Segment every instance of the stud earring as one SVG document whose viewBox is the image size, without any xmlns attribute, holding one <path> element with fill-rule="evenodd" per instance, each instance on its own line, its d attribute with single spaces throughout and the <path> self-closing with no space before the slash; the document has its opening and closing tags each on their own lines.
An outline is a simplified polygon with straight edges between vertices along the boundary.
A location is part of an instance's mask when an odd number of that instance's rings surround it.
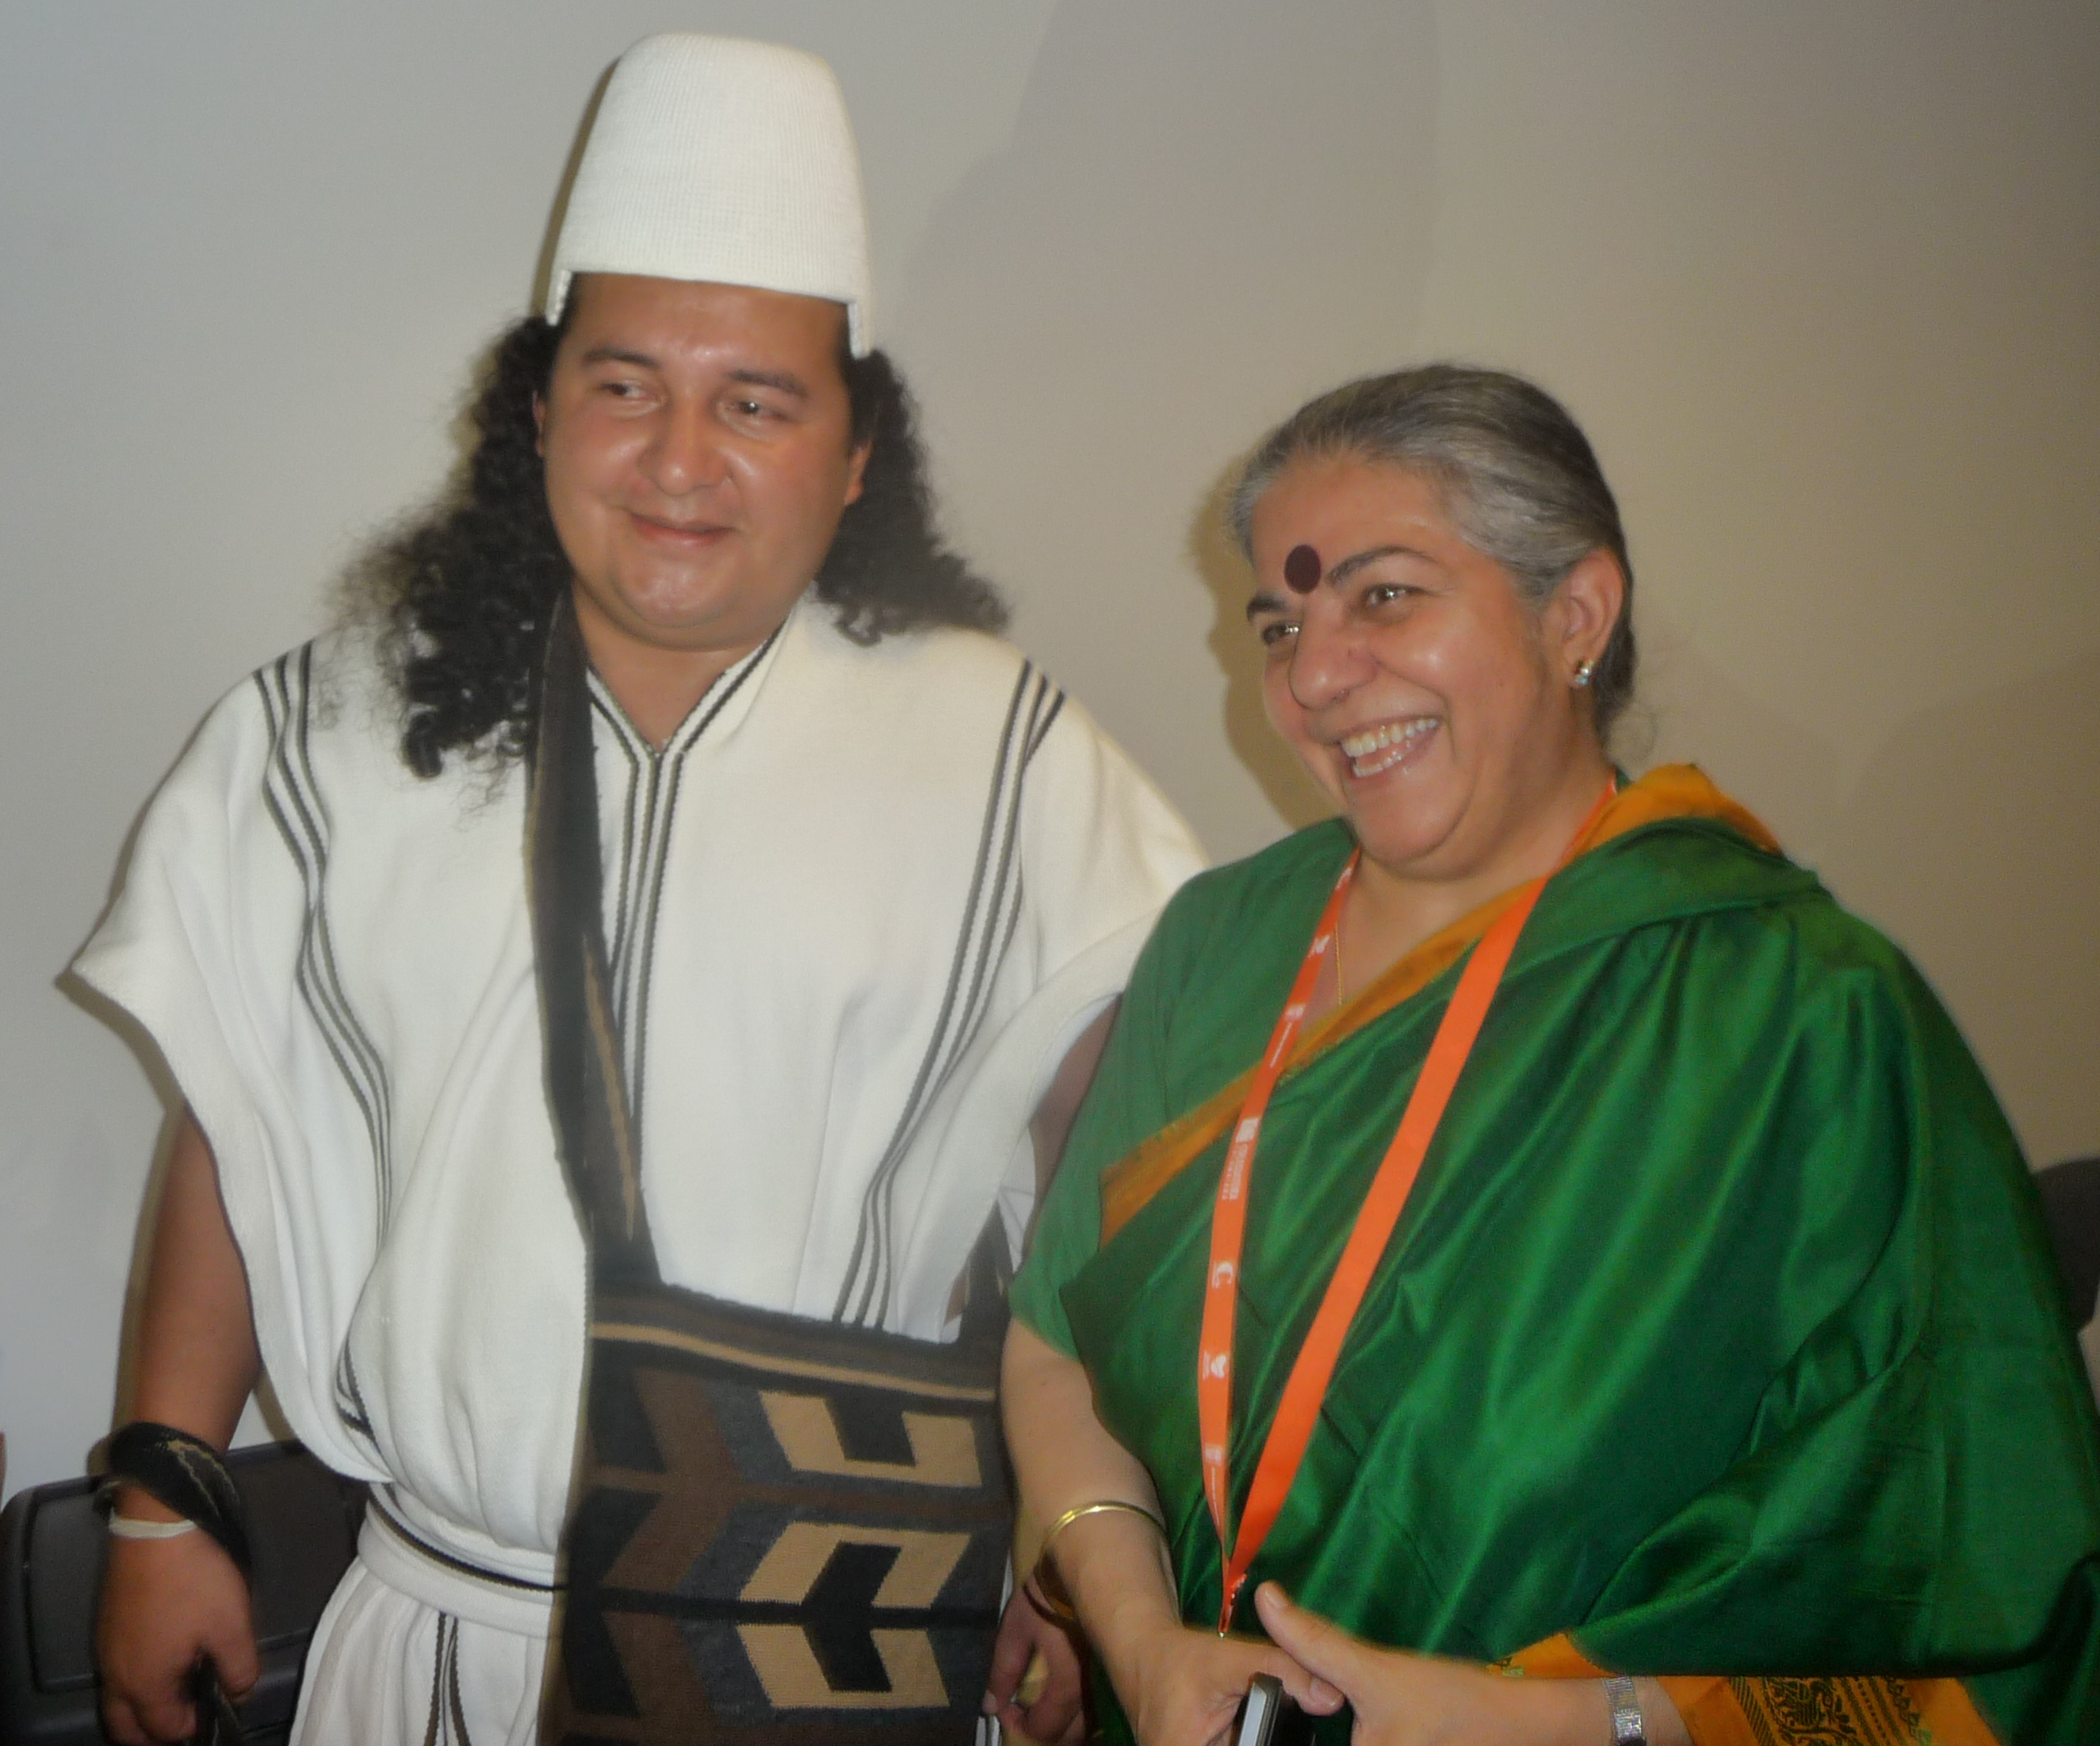
<svg viewBox="0 0 2100 1746">
<path fill-rule="evenodd" d="M 1579 663 L 1571 683 L 1574 688 L 1585 688 L 1590 684 L 1595 669 L 1595 663 L 1590 660 L 1585 660 Z"/>
</svg>

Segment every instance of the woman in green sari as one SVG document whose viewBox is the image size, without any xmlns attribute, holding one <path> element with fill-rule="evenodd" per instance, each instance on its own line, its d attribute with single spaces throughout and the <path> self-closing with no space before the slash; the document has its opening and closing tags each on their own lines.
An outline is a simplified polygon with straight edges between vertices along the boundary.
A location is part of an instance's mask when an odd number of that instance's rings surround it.
<svg viewBox="0 0 2100 1746">
<path fill-rule="evenodd" d="M 1343 815 L 1191 883 L 1171 905 L 1140 961 L 1014 1291 L 1005 1394 L 1025 1537 L 1043 1606 L 1074 1608 L 1099 1655 L 1109 1734 L 1170 1746 L 1219 1739 L 1254 1673 L 1275 1674 L 1330 1739 L 1369 1742 L 2074 1743 L 2100 1740 L 2100 1434 L 2018 1147 L 1953 1025 L 1904 957 L 1783 856 L 1760 824 L 1688 766 L 1623 782 L 1604 748 L 1634 677 L 1630 570 L 1616 506 L 1582 434 L 1550 396 L 1502 374 L 1442 366 L 1356 383 L 1308 404 L 1258 451 L 1235 501 L 1271 718 Z"/>
</svg>

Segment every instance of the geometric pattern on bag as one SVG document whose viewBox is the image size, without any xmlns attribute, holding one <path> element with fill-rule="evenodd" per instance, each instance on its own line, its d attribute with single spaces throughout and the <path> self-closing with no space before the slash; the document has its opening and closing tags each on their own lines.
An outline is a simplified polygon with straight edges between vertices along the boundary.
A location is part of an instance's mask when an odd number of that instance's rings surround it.
<svg viewBox="0 0 2100 1746">
<path fill-rule="evenodd" d="M 950 1345 L 730 1305 L 664 1284 L 651 1231 L 603 930 L 603 889 L 588 661 L 570 593 L 561 591 L 549 614 L 528 782 L 527 869 L 550 1116 L 589 1254 L 591 1281 L 582 1434 L 562 1541 L 565 1589 L 543 1693 L 542 1739 L 588 1746 L 617 1741 L 722 1742 L 726 1746 L 929 1746 L 974 1739 L 1007 1566 L 1009 1498 L 995 1405 L 1008 1258 L 1002 1220 L 994 1213 L 968 1263 L 960 1338 Z"/>
<path fill-rule="evenodd" d="M 1009 1554 L 1010 1496 L 996 1411 L 997 1325 L 978 1315 L 964 1338 L 947 1346 L 725 1304 L 671 1287 L 598 1294 L 591 1335 L 588 1445 L 567 1538 L 568 1567 L 548 1739 L 570 1743 L 667 1740 L 823 1746 L 856 1739 L 915 1746 L 974 1739 Z"/>
</svg>

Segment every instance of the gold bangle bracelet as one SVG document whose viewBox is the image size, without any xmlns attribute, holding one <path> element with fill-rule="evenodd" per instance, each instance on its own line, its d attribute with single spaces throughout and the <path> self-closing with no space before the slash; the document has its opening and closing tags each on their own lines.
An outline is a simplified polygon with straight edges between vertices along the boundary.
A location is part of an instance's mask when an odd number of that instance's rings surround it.
<svg viewBox="0 0 2100 1746">
<path fill-rule="evenodd" d="M 1030 1578 L 1042 1610 L 1060 1623 L 1077 1624 L 1078 1614 L 1050 1555 L 1052 1543 L 1064 1530 L 1084 1516 L 1110 1512 L 1124 1512 L 1137 1515 L 1153 1524 L 1164 1540 L 1170 1538 L 1164 1521 L 1152 1510 L 1128 1501 L 1110 1499 L 1084 1503 L 1068 1510 L 1053 1523 L 1042 1540 Z"/>
</svg>

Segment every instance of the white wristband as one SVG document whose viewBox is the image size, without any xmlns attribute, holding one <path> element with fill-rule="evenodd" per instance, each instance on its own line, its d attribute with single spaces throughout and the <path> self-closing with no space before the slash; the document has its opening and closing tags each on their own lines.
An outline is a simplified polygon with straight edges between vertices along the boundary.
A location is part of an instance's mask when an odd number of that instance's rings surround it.
<svg viewBox="0 0 2100 1746">
<path fill-rule="evenodd" d="M 116 1538 L 154 1540 L 170 1539 L 196 1530 L 198 1524 L 194 1521 L 185 1518 L 170 1522 L 162 1522 L 124 1516 L 112 1512 L 108 1518 L 108 1532 Z"/>
</svg>

